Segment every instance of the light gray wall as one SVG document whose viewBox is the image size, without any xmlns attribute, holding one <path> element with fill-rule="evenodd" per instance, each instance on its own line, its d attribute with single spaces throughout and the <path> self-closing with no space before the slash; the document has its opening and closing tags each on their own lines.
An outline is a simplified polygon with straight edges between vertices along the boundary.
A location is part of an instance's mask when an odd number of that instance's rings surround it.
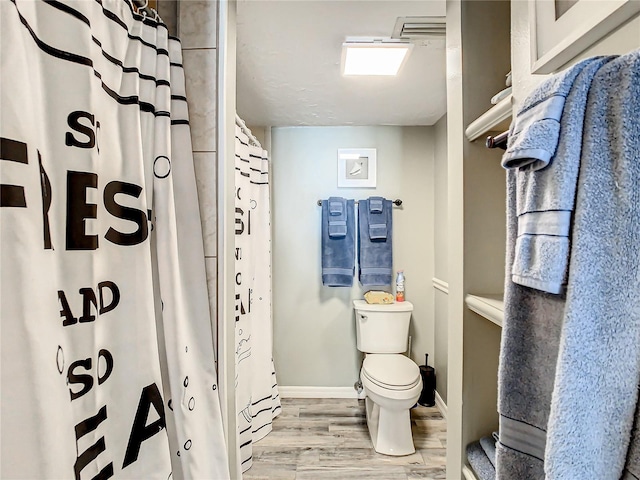
<svg viewBox="0 0 640 480">
<path fill-rule="evenodd" d="M 511 27 L 511 54 L 513 77 L 513 90 L 516 106 L 521 103 L 536 85 L 545 79 L 548 75 L 531 74 L 531 63 L 530 59 L 531 51 L 530 10 L 527 2 L 512 2 Z M 624 24 L 586 49 L 558 70 L 562 70 L 582 59 L 598 55 L 624 54 L 640 47 L 640 15 Z"/>
<path fill-rule="evenodd" d="M 434 215 L 435 277 L 441 281 L 448 281 L 447 263 L 448 247 L 448 206 L 447 197 L 448 193 L 447 184 L 448 179 L 447 146 L 447 117 L 445 114 L 434 126 L 435 153 L 434 158 Z M 434 356 L 431 361 L 436 371 L 436 390 L 446 405 L 447 399 L 448 316 L 447 304 L 448 300 L 447 293 L 434 288 L 434 309 Z"/>
<path fill-rule="evenodd" d="M 394 269 L 404 268 L 406 279 L 406 297 L 415 305 L 410 334 L 413 342 L 412 357 L 418 364 L 423 364 L 425 352 L 434 353 L 433 291 L 431 280 L 434 274 L 433 164 L 434 150 L 433 127 L 377 127 L 302 127 L 272 128 L 273 254 L 274 354 L 279 384 L 287 386 L 347 387 L 353 385 L 358 378 L 361 356 L 356 347 L 352 300 L 365 294 L 355 279 L 353 288 L 321 286 L 320 228 L 321 210 L 316 200 L 336 196 L 357 199 L 378 195 L 391 199 L 402 198 L 403 207 L 394 207 Z M 361 189 L 337 189 L 337 148 L 377 148 L 377 188 Z"/>
<path fill-rule="evenodd" d="M 434 126 L 435 151 L 434 166 L 434 179 L 435 213 L 434 217 L 435 223 L 435 248 L 437 253 L 435 257 L 435 276 L 441 280 L 448 281 L 447 263 L 448 245 L 448 236 L 447 232 L 448 224 L 448 201 L 447 196 L 448 192 L 447 185 L 448 178 L 447 171 L 447 115 L 445 114 Z"/>
</svg>

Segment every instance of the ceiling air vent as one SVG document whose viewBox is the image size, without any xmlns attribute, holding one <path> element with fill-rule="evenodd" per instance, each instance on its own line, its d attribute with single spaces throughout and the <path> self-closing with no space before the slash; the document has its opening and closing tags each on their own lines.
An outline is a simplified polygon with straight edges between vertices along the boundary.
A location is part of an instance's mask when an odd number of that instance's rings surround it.
<svg viewBox="0 0 640 480">
<path fill-rule="evenodd" d="M 445 17 L 435 16 L 410 16 L 408 17 L 398 17 L 391 38 L 398 39 L 410 39 L 417 40 L 421 39 L 440 38 L 444 36 L 446 31 L 446 22 Z"/>
</svg>

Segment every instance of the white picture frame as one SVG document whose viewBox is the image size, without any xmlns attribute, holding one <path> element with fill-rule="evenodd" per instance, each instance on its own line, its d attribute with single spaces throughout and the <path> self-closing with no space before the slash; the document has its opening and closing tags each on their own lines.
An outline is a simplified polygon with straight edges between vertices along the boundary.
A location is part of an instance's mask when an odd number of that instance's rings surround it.
<svg viewBox="0 0 640 480">
<path fill-rule="evenodd" d="M 340 188 L 375 188 L 377 181 L 377 152 L 375 148 L 346 148 L 344 149 L 338 149 L 337 156 L 337 179 L 338 177 L 337 186 Z"/>
<path fill-rule="evenodd" d="M 560 2 L 556 0 L 534 0 L 529 2 L 529 18 L 531 49 L 532 74 L 546 74 L 555 72 L 579 54 L 619 26 L 640 12 L 640 0 L 577 0 L 569 1 L 570 6 L 559 15 L 555 14 Z"/>
</svg>

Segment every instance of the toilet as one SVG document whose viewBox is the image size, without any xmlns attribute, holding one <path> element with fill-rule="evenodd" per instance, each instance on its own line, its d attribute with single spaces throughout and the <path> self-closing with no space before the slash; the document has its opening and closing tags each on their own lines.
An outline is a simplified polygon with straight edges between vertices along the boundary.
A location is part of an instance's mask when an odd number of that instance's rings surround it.
<svg viewBox="0 0 640 480">
<path fill-rule="evenodd" d="M 395 456 L 409 455 L 415 452 L 411 431 L 410 408 L 415 405 L 421 393 L 422 383 L 419 368 L 412 360 L 403 354 L 407 349 L 409 325 L 413 305 L 408 301 L 389 304 L 369 304 L 363 300 L 353 300 L 356 318 L 357 349 L 365 354 L 360 377 L 365 394 L 366 414 L 368 428 L 374 448 L 378 453 Z"/>
</svg>

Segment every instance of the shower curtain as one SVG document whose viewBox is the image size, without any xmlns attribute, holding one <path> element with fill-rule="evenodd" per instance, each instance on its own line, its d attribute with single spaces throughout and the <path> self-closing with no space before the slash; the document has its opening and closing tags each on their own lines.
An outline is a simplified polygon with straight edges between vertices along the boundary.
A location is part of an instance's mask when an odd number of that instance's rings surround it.
<svg viewBox="0 0 640 480">
<path fill-rule="evenodd" d="M 235 307 L 236 369 L 236 402 L 241 470 L 246 471 L 252 465 L 252 444 L 267 435 L 271 430 L 272 419 L 280 413 L 281 409 L 272 354 L 271 285 L 271 244 L 270 221 L 269 166 L 267 154 L 252 136 L 241 120 L 236 126 L 235 147 L 235 210 L 236 284 L 235 289 L 236 303 Z"/>
<path fill-rule="evenodd" d="M 136 14 L 129 0 L 36 1 L 32 0 L 2 0 L 0 6 L 2 25 L 0 41 L 0 197 L 1 457 L 0 478 L 150 479 L 209 478 L 229 478 L 218 393 L 203 258 L 202 235 L 198 210 L 180 46 L 162 23 Z"/>
</svg>

